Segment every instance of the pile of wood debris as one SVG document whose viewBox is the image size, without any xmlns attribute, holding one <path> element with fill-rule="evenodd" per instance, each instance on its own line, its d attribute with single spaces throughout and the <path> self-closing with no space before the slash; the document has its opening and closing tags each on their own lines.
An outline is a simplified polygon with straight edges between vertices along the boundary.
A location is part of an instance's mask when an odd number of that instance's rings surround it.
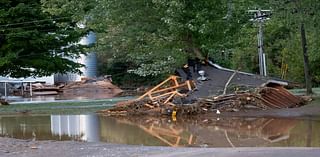
<svg viewBox="0 0 320 157">
<path fill-rule="evenodd" d="M 60 88 L 53 85 L 48 85 L 41 83 L 36 83 L 32 84 L 32 89 L 33 95 L 57 95 L 60 89 Z"/>
<path fill-rule="evenodd" d="M 100 79 L 93 79 L 85 78 L 80 81 L 77 82 L 73 82 L 68 84 L 62 88 L 63 96 L 68 97 L 77 97 L 92 98 L 96 99 L 101 98 L 111 98 L 123 92 L 120 88 L 112 84 L 110 80 L 106 79 L 98 80 Z"/>
<path fill-rule="evenodd" d="M 163 103 L 167 98 L 165 97 L 161 99 L 153 100 L 149 99 L 149 98 L 133 100 L 125 102 L 121 102 L 112 108 L 100 112 L 109 115 L 153 115 L 193 115 L 206 113 L 211 112 L 215 113 L 226 112 L 236 112 L 242 110 L 262 110 L 282 108 L 289 108 L 298 107 L 303 105 L 307 102 L 300 97 L 296 96 L 292 94 L 280 85 L 272 84 L 272 86 L 256 88 L 256 89 L 248 91 L 236 92 L 232 94 L 226 94 L 222 95 L 203 98 L 199 98 L 196 102 L 189 104 L 183 104 L 171 103 L 177 98 L 181 99 L 181 95 L 177 95 L 172 99 L 173 101 L 168 103 Z"/>
</svg>

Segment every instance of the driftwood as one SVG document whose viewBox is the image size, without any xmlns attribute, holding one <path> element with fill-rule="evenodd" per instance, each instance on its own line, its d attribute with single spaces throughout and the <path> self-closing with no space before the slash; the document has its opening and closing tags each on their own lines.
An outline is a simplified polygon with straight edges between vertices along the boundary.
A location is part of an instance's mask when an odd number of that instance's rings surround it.
<svg viewBox="0 0 320 157">
<path fill-rule="evenodd" d="M 226 94 L 227 88 L 231 81 L 237 73 L 239 71 L 234 71 L 234 72 L 230 77 L 225 85 L 223 93 L 224 96 Z"/>
</svg>

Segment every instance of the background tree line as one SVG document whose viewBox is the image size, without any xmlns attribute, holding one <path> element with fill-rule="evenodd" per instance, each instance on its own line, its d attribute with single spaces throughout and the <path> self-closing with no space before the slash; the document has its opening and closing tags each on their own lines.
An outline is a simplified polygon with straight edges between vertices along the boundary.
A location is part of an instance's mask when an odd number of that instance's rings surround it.
<svg viewBox="0 0 320 157">
<path fill-rule="evenodd" d="M 246 11 L 249 9 L 272 9 L 271 19 L 264 25 L 264 48 L 267 58 L 268 72 L 270 76 L 282 78 L 301 83 L 305 82 L 303 50 L 301 32 L 301 26 L 305 29 L 306 48 L 309 60 L 311 78 L 314 86 L 318 86 L 320 82 L 319 60 L 320 56 L 318 49 L 320 44 L 318 35 L 319 27 L 320 0 L 285 0 L 281 1 L 275 0 L 129 0 L 100 0 L 96 1 L 88 0 L 42 0 L 38 2 L 42 10 L 51 16 L 64 17 L 69 14 L 73 21 L 84 21 L 88 29 L 94 30 L 97 34 L 97 43 L 94 48 L 99 55 L 101 75 L 112 74 L 115 81 L 119 84 L 126 84 L 143 83 L 147 80 L 157 81 L 162 79 L 184 64 L 188 58 L 202 58 L 207 55 L 217 63 L 227 67 L 258 74 L 257 33 L 258 29 L 256 25 L 248 20 L 253 16 Z"/>
<path fill-rule="evenodd" d="M 320 44 L 317 36 L 319 29 L 319 0 L 287 0 L 283 1 L 271 0 L 239 0 L 203 0 L 199 1 L 185 0 L 133 0 L 129 2 L 125 0 L 101 0 L 92 14 L 93 19 L 92 24 L 99 33 L 100 37 L 97 47 L 105 62 L 101 73 L 105 68 L 107 73 L 113 73 L 113 63 L 128 65 L 123 69 L 128 75 L 149 76 L 161 76 L 171 73 L 186 62 L 187 58 L 208 56 L 218 63 L 226 67 L 254 73 L 258 73 L 257 33 L 258 29 L 256 25 L 248 20 L 253 16 L 246 11 L 250 9 L 272 9 L 271 19 L 264 25 L 264 49 L 267 56 L 268 75 L 302 83 L 305 81 L 303 52 L 301 32 L 301 24 L 305 27 L 307 53 L 309 58 L 309 69 L 314 86 L 318 86 L 320 82 L 319 60 L 320 58 L 318 50 Z"/>
</svg>

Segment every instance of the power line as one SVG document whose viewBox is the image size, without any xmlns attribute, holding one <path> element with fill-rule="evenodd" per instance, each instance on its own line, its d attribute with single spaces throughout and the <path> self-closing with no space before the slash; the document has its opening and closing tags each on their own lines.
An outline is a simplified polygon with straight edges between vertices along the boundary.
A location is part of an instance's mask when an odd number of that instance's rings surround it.
<svg viewBox="0 0 320 157">
<path fill-rule="evenodd" d="M 43 52 L 30 54 L 18 55 L 17 54 L 16 59 L 18 59 L 24 57 L 40 56 L 48 55 L 52 57 L 62 57 L 66 55 L 62 55 L 60 54 L 64 54 L 66 53 L 62 51 L 58 53 L 54 52 L 56 53 L 50 52 Z M 75 56 L 83 54 L 81 53 L 77 53 L 79 54 L 75 53 L 74 53 L 71 55 L 67 55 L 70 56 Z M 58 48 L 60 47 L 55 47 Z"/>
<path fill-rule="evenodd" d="M 0 25 L 0 27 L 5 27 L 19 25 L 23 24 L 27 24 L 39 22 L 54 21 L 55 20 L 64 19 L 71 18 L 69 17 L 59 17 L 61 18 L 56 18 L 46 19 L 40 20 L 28 21 L 16 23 L 12 23 Z"/>
<path fill-rule="evenodd" d="M 57 29 L 47 29 L 45 30 L 31 30 L 20 32 L 9 33 L 5 33 L 1 34 L 0 32 L 0 35 L 11 35 L 24 34 L 25 33 L 37 31 L 42 32 L 47 32 L 52 31 Z"/>
<path fill-rule="evenodd" d="M 254 18 L 253 18 L 249 20 L 255 22 L 259 24 L 259 30 L 257 35 L 258 41 L 258 47 L 259 65 L 260 75 L 267 76 L 267 70 L 266 59 L 264 51 L 263 42 L 263 26 L 265 22 L 266 21 L 270 19 L 271 18 L 269 18 L 271 14 L 271 10 L 263 10 L 260 9 L 256 10 L 250 10 L 247 12 L 255 14 L 254 15 Z"/>
<path fill-rule="evenodd" d="M 42 24 L 40 25 L 33 25 L 20 27 L 8 28 L 1 28 L 0 31 L 12 30 L 19 29 L 34 28 L 36 28 L 48 26 L 53 25 L 51 24 Z"/>
<path fill-rule="evenodd" d="M 9 35 L 22 34 L 30 32 L 38 31 L 39 32 L 48 32 L 49 33 L 51 31 L 60 31 L 58 30 L 64 31 L 61 29 L 57 28 L 54 28 L 50 29 L 44 29 L 40 30 L 42 29 L 30 30 L 25 30 L 21 32 L 17 32 L 5 33 L 0 33 L 0 35 Z M 74 31 L 76 31 L 75 29 Z"/>
</svg>

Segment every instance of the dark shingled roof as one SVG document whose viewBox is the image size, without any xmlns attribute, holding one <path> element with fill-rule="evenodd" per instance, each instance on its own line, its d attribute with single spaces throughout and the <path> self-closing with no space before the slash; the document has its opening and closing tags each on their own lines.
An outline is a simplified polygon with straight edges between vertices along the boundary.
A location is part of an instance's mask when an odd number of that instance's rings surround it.
<svg viewBox="0 0 320 157">
<path fill-rule="evenodd" d="M 205 71 L 205 76 L 209 79 L 206 81 L 197 81 L 197 79 L 200 75 L 195 71 L 193 71 L 193 67 L 189 67 L 190 70 L 192 74 L 192 79 L 195 81 L 197 88 L 190 96 L 190 98 L 195 98 L 204 97 L 222 94 L 224 89 L 225 85 L 228 81 L 235 71 L 230 69 L 227 69 L 215 64 L 212 64 L 208 65 L 202 65 L 200 69 Z M 253 87 L 253 88 L 261 86 L 271 81 L 272 80 L 279 82 L 281 84 L 285 85 L 288 83 L 285 81 L 281 80 L 262 76 L 238 71 L 232 79 L 229 84 L 229 86 L 232 85 L 240 86 Z M 182 78 L 184 80 L 186 80 L 186 74 L 182 69 L 178 69 L 177 72 Z"/>
</svg>

